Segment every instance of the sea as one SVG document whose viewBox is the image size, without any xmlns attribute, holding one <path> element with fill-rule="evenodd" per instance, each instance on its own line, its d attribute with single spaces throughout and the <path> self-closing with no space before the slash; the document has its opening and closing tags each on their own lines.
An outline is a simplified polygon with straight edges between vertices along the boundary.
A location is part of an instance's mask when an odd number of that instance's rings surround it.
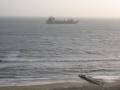
<svg viewBox="0 0 120 90">
<path fill-rule="evenodd" d="M 79 81 L 81 79 L 77 75 L 82 74 L 97 78 L 107 80 L 105 81 L 110 81 L 116 78 L 119 78 L 120 74 L 120 19 L 99 19 L 79 18 L 79 23 L 75 24 L 46 24 L 47 18 L 28 18 L 22 17 L 24 18 L 0 18 L 0 86 L 12 86 L 23 85 L 44 84 L 54 81 L 54 82 L 58 81 L 77 80 Z"/>
</svg>

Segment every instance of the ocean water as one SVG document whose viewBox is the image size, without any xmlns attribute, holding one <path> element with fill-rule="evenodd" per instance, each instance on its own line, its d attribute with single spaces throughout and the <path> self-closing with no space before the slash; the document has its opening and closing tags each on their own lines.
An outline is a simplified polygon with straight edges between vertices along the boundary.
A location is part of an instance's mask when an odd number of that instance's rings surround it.
<svg viewBox="0 0 120 90">
<path fill-rule="evenodd" d="M 0 86 L 21 85 L 40 83 L 44 83 L 52 81 L 69 80 L 79 80 L 78 75 L 79 74 L 84 74 L 89 75 L 93 77 L 98 77 L 103 79 L 107 78 L 112 79 L 120 76 L 120 20 L 106 19 L 80 19 L 79 23 L 77 24 L 62 24 L 46 24 L 45 22 L 46 18 L 0 18 Z"/>
</svg>

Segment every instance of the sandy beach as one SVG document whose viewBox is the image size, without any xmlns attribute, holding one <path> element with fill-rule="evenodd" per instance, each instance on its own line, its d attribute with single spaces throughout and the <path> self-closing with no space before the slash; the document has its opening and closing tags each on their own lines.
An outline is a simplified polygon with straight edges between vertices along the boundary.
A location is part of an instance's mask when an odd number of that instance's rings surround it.
<svg viewBox="0 0 120 90">
<path fill-rule="evenodd" d="M 120 81 L 115 81 L 117 82 L 107 83 L 103 86 L 103 89 L 102 86 L 95 85 L 87 82 L 60 82 L 62 83 L 58 82 L 60 83 L 56 83 L 41 85 L 37 85 L 23 86 L 12 86 L 4 87 L 0 87 L 0 90 L 120 90 Z"/>
</svg>

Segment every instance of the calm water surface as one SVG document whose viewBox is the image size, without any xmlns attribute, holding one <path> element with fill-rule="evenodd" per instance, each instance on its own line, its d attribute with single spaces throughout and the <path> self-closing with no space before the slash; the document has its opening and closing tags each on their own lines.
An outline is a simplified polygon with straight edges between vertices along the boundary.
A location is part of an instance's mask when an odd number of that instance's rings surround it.
<svg viewBox="0 0 120 90">
<path fill-rule="evenodd" d="M 111 76 L 115 77 L 116 76 L 120 76 L 120 20 L 116 20 L 88 19 L 80 19 L 79 23 L 78 24 L 68 25 L 62 24 L 64 25 L 56 24 L 51 25 L 44 23 L 46 19 L 36 18 L 28 19 L 30 18 L 1 18 L 0 21 L 0 86 L 17 85 L 22 85 L 30 83 L 42 82 L 46 82 L 52 80 L 58 81 L 61 80 L 75 80 L 79 79 L 77 74 L 85 74 L 90 75 L 94 77 L 99 76 Z"/>
</svg>

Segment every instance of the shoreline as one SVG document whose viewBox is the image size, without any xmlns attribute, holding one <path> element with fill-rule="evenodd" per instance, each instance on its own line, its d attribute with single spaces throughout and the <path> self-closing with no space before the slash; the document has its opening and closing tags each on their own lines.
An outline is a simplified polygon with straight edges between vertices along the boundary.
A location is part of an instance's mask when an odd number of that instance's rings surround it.
<svg viewBox="0 0 120 90">
<path fill-rule="evenodd" d="M 104 84 L 103 86 L 100 85 L 96 85 L 86 81 L 80 78 L 72 80 L 68 79 L 70 80 L 51 80 L 40 82 L 34 82 L 19 84 L 10 85 L 4 86 L 0 86 L 0 90 L 120 90 L 120 77 L 118 76 L 114 77 L 116 76 L 92 76 L 96 79 L 101 80 L 105 83 Z"/>
<path fill-rule="evenodd" d="M 16 82 L 20 80 L 14 81 L 11 80 L 11 82 L 6 81 L 8 80 L 4 81 L 4 80 L 0 82 L 0 87 L 16 86 L 25 86 L 40 85 L 45 85 L 49 84 L 62 83 L 67 82 L 71 82 L 75 83 L 73 82 L 83 83 L 88 82 L 78 77 L 77 78 L 71 79 L 60 79 L 62 80 L 57 79 L 59 80 L 53 79 L 54 80 L 50 79 L 40 79 L 39 81 L 39 78 L 32 81 L 28 81 L 26 80 L 28 79 L 24 79 L 27 81 L 24 82 L 25 81 L 18 82 Z M 92 76 L 92 78 L 98 80 L 108 83 L 110 83 L 120 80 L 120 76 Z"/>
<path fill-rule="evenodd" d="M 17 84 L 7 85 L 9 84 L 5 85 L 0 85 L 0 87 L 10 87 L 19 86 L 17 87 L 21 86 L 19 87 L 26 86 L 36 86 L 41 85 L 39 86 L 46 85 L 54 84 L 61 83 L 83 83 L 87 82 L 81 79 L 77 80 L 53 80 L 43 81 L 39 82 L 41 81 L 37 82 L 38 81 L 34 82 L 30 82 L 21 84 Z"/>
<path fill-rule="evenodd" d="M 102 86 L 92 84 L 85 81 L 83 81 L 79 80 L 79 82 L 77 81 L 71 81 L 57 82 L 51 83 L 40 85 L 35 85 L 21 86 L 4 86 L 2 87 L 1 85 L 0 90 L 102 90 L 103 90 L 103 89 L 102 88 Z M 115 82 L 110 82 L 112 83 L 109 82 L 105 83 L 104 88 L 103 86 L 104 90 L 119 90 L 120 90 L 120 80 L 116 80 Z"/>
</svg>

